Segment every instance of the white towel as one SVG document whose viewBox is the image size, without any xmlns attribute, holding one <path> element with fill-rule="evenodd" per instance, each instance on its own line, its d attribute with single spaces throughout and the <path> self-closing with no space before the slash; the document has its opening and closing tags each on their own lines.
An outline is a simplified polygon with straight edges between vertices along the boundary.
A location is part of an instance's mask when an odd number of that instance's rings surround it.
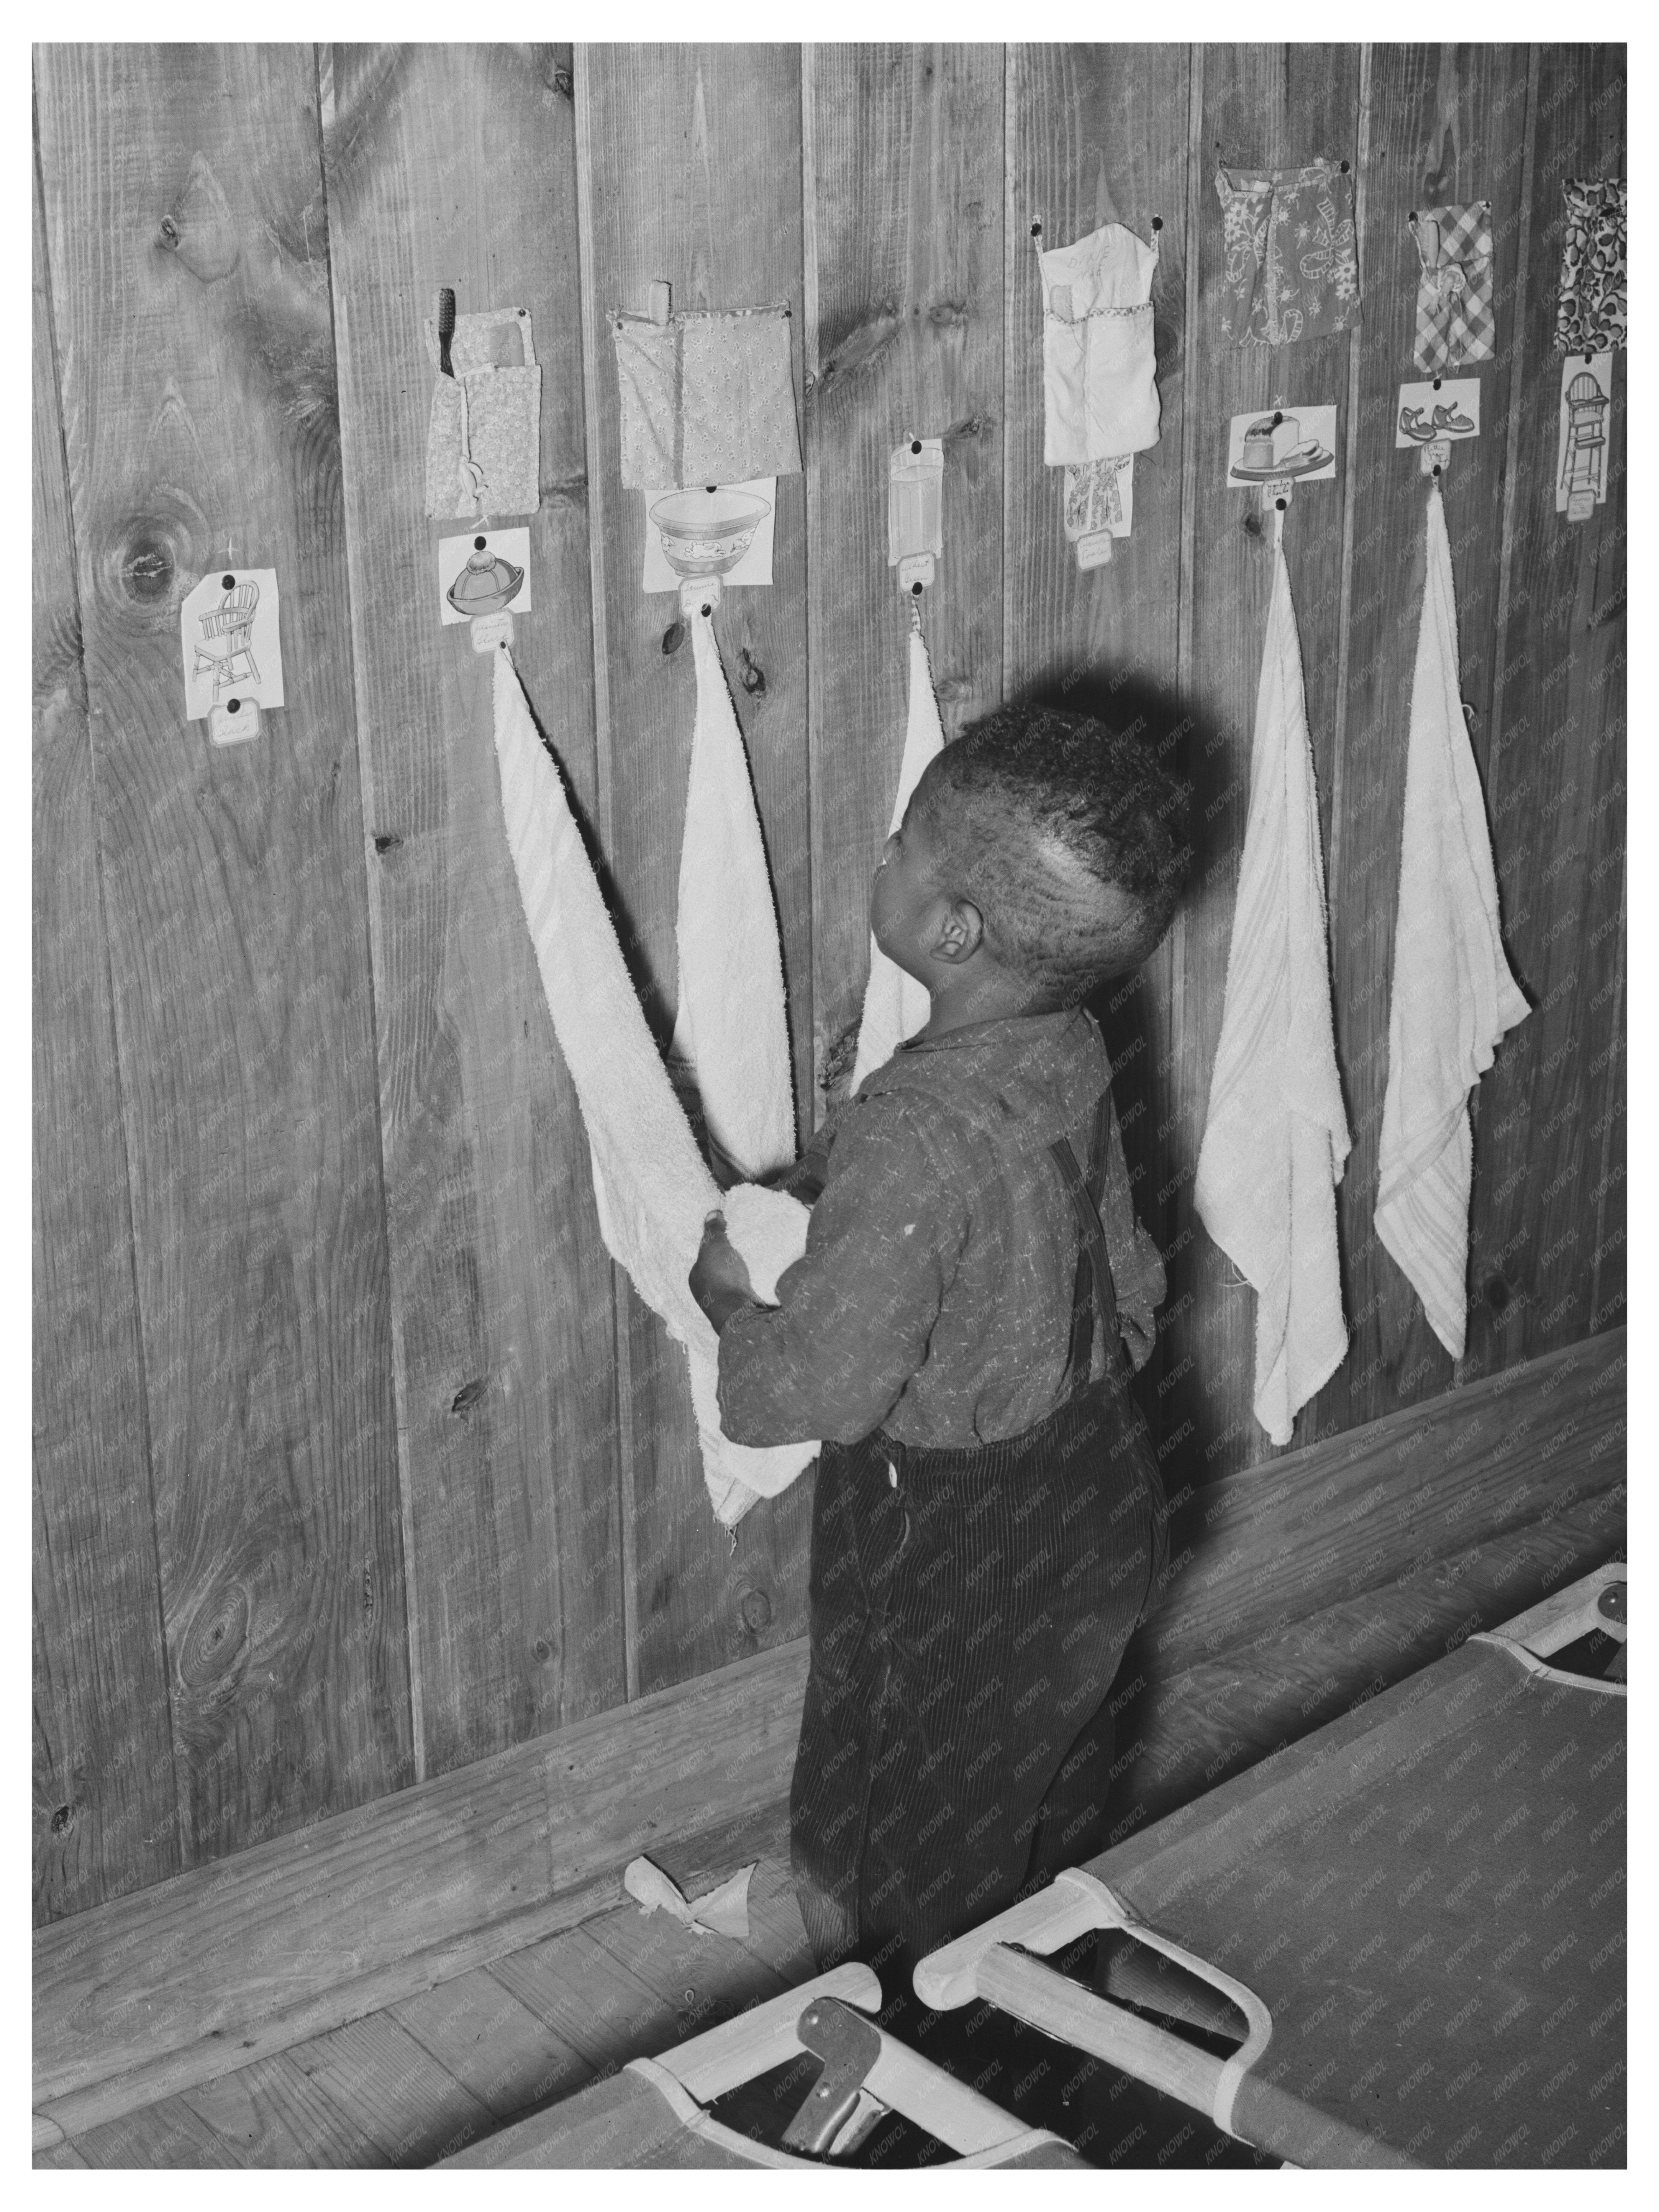
<svg viewBox="0 0 1659 2212">
<path fill-rule="evenodd" d="M 672 1047 L 695 1073 L 710 1138 L 738 1175 L 751 1180 L 791 1164 L 796 1157 L 791 1057 L 776 913 L 746 755 L 708 614 L 690 618 L 696 684 L 696 707 L 679 871 L 677 933 L 678 1002 Z"/>
<path fill-rule="evenodd" d="M 855 1092 L 866 1076 L 890 1059 L 898 1045 L 926 1024 L 932 1006 L 927 988 L 899 967 L 883 952 L 872 934 L 870 944 L 870 967 L 851 1085 Z M 943 750 L 945 741 L 924 640 L 919 627 L 911 631 L 908 717 L 897 793 L 890 824 L 890 836 L 899 829 L 915 787 L 929 763 Z"/>
<path fill-rule="evenodd" d="M 1348 1338 L 1341 1310 L 1334 1194 L 1351 1144 L 1337 1075 L 1332 1016 L 1322 859 L 1299 645 L 1283 550 L 1275 550 L 1273 594 L 1257 701 L 1249 805 L 1228 967 L 1223 1021 L 1194 1197 L 1205 1226 L 1258 1292 L 1255 1412 L 1275 1444 L 1288 1444 L 1296 1413 L 1324 1384 L 1345 1355 Z"/>
<path fill-rule="evenodd" d="M 740 1184 L 721 1196 L 698 1151 L 651 1037 L 556 766 L 538 736 L 507 649 L 495 656 L 495 730 L 508 844 L 556 1035 L 578 1095 L 590 1152 L 600 1231 L 607 1249 L 687 1353 L 706 1482 L 718 1517 L 730 1528 L 759 1495 L 777 1495 L 817 1455 L 817 1442 L 757 1449 L 736 1445 L 720 1433 L 716 1392 L 718 1338 L 690 1294 L 687 1279 L 709 1210 L 723 1206 L 732 1241 L 744 1258 L 758 1295 L 770 1300 L 780 1273 L 804 1253 L 808 1209 L 783 1193 Z"/>
<path fill-rule="evenodd" d="M 1530 1011 L 1508 967 L 1500 937 L 1496 882 L 1482 794 L 1461 704 L 1454 587 L 1442 496 L 1437 483 L 1428 502 L 1425 586 L 1412 695 L 1376 1228 L 1380 1238 L 1418 1291 L 1436 1334 L 1453 1358 L 1462 1358 L 1466 1341 L 1468 1244 L 1472 1153 L 1468 1091 L 1493 1061 L 1497 1042 Z"/>
</svg>

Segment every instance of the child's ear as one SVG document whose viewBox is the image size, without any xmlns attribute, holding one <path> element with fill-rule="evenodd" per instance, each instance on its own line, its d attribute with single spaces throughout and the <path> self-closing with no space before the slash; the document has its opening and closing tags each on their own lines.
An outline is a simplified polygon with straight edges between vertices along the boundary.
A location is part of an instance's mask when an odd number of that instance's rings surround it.
<svg viewBox="0 0 1659 2212">
<path fill-rule="evenodd" d="M 934 943 L 931 949 L 933 957 L 958 965 L 972 957 L 983 940 L 983 923 L 980 911 L 970 901 L 956 898 L 948 902 Z"/>
</svg>

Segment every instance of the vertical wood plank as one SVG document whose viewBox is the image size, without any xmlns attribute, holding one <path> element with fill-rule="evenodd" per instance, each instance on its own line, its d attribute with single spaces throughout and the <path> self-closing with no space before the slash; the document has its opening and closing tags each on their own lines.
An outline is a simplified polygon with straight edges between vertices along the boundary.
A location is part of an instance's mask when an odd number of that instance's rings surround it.
<svg viewBox="0 0 1659 2212">
<path fill-rule="evenodd" d="M 1035 696 L 1139 731 L 1179 781 L 1192 780 L 1178 659 L 1187 425 L 1187 290 L 1193 210 L 1188 204 L 1192 55 L 1184 46 L 1024 45 L 1010 47 L 1005 397 L 1009 462 L 1005 568 L 1009 696 Z M 1135 458 L 1133 528 L 1106 567 L 1084 574 L 1062 528 L 1063 471 L 1044 466 L 1042 295 L 1030 224 L 1042 221 L 1045 248 L 1069 245 L 1105 222 L 1121 222 L 1150 241 L 1155 216 L 1163 222 L 1152 295 L 1160 417 L 1158 444 Z M 1141 969 L 1092 1000 L 1114 1064 L 1114 1091 L 1139 1217 L 1163 1247 L 1172 1246 L 1182 1226 L 1168 1190 L 1171 1162 L 1195 1153 L 1195 1139 L 1172 1110 L 1176 1036 L 1171 980 L 1181 934 L 1178 925 Z M 1137 1391 L 1154 1415 L 1175 1339 L 1165 1333 Z"/>
<path fill-rule="evenodd" d="M 596 790 L 573 121 L 568 52 L 543 46 L 337 47 L 325 59 L 325 149 L 343 423 L 347 527 L 383 1086 L 382 1133 L 425 1772 L 433 1775 L 623 1699 L 615 1363 L 610 1267 L 598 1230 L 580 1115 L 545 1005 L 504 833 L 492 731 L 492 665 L 461 628 L 441 626 L 435 546 L 466 526 L 424 516 L 425 442 L 433 377 L 421 330 L 440 283 L 454 287 L 459 312 L 528 307 L 541 375 L 541 507 L 530 522 L 534 611 L 515 618 L 514 659 L 580 805 L 592 812 Z"/>
<path fill-rule="evenodd" d="M 1570 525 L 1554 505 L 1560 358 L 1553 349 L 1567 178 L 1626 176 L 1626 48 L 1609 45 L 1545 46 L 1538 53 L 1528 277 L 1518 343 L 1519 453 L 1503 625 L 1496 641 L 1503 690 L 1486 777 L 1502 917 L 1512 966 L 1534 1010 L 1505 1042 L 1475 1096 L 1475 1184 L 1470 1224 L 1471 1363 L 1480 1370 L 1507 1364 L 1581 1338 L 1622 1310 L 1598 1318 L 1610 1295 L 1595 1285 L 1600 1242 L 1623 1225 L 1618 1155 L 1602 1165 L 1603 1137 L 1623 1099 L 1627 353 L 1615 356 L 1606 501 L 1584 525 Z M 1613 1296 L 1622 1285 L 1622 1261 L 1614 1258 Z"/>
<path fill-rule="evenodd" d="M 1457 450 L 1443 485 L 1458 605 L 1462 695 L 1474 710 L 1470 738 L 1486 787 L 1499 566 L 1492 520 L 1504 505 L 1508 421 L 1519 362 L 1515 337 L 1527 104 L 1527 56 L 1522 46 L 1391 46 L 1374 49 L 1370 127 L 1360 253 L 1365 294 L 1350 498 L 1356 508 L 1340 826 L 1330 883 L 1334 1011 L 1353 1145 L 1338 1198 L 1345 1313 L 1352 1334 L 1346 1359 L 1316 1401 L 1310 1417 L 1320 1433 L 1354 1426 L 1449 1387 L 1454 1370 L 1408 1281 L 1374 1233 L 1411 695 L 1422 600 L 1428 489 L 1414 453 L 1395 450 L 1398 385 L 1420 374 L 1413 364 L 1419 262 L 1407 218 L 1419 206 L 1491 199 L 1498 329 L 1494 360 L 1469 368 L 1481 386 L 1481 435 Z"/>
<path fill-rule="evenodd" d="M 132 1202 L 160 1570 L 187 1865 L 398 1787 L 411 1772 L 366 911 L 346 638 L 337 442 L 313 62 L 308 48 L 106 46 L 36 48 L 40 144 L 93 743 L 96 804 Z M 179 601 L 204 571 L 233 559 L 278 570 L 288 702 L 253 744 L 219 750 L 182 714 Z"/>
<path fill-rule="evenodd" d="M 40 185 L 33 169 L 32 767 L 33 1908 L 36 1924 L 179 1871 L 180 1856 L 161 1594 L 153 1526 L 127 1166 L 121 1120 L 109 960 L 97 863 L 93 769 Z"/>
<path fill-rule="evenodd" d="M 823 46 L 804 49 L 803 107 L 808 144 L 806 437 L 811 789 L 816 1115 L 843 1093 L 850 1073 L 868 970 L 868 890 L 896 791 L 907 719 L 909 612 L 886 561 L 888 454 L 905 436 L 944 438 L 943 559 L 921 612 L 946 737 L 1002 697 L 1000 601 L 1003 567 L 1002 49 L 992 46 Z"/>
<path fill-rule="evenodd" d="M 620 488 L 618 399 L 608 312 L 642 307 L 648 283 L 667 280 L 677 307 L 790 303 L 798 333 L 802 307 L 800 82 L 798 50 L 779 46 L 592 46 L 578 53 L 577 88 L 590 155 L 582 287 L 599 447 L 587 457 L 594 492 L 595 622 L 607 715 L 609 884 L 620 934 L 652 1026 L 665 1047 L 672 1032 L 678 868 L 695 698 L 690 650 L 665 656 L 660 640 L 678 610 L 671 598 L 641 593 L 644 495 Z M 701 1473 L 683 1352 L 629 1291 L 625 1364 L 636 1579 L 637 1691 L 646 1692 L 799 1634 L 804 1626 L 806 1483 L 750 1511 L 732 1552 L 709 1509 Z M 771 589 L 727 592 L 714 625 L 745 739 L 778 905 L 799 1109 L 811 1096 L 811 906 L 807 791 L 805 485 L 799 476 L 779 478 Z M 738 680 L 746 665 L 764 680 L 752 690 Z"/>
<path fill-rule="evenodd" d="M 1159 1120 L 1175 1149 L 1158 1195 L 1176 1201 L 1164 1229 L 1170 1261 L 1167 1375 L 1190 1374 L 1178 1406 L 1186 1435 L 1165 1460 L 1165 1483 L 1203 1482 L 1267 1458 L 1273 1449 L 1253 1411 L 1256 1300 L 1198 1222 L 1190 1198 L 1220 1027 L 1238 866 L 1248 810 L 1255 706 L 1273 574 L 1273 544 L 1253 494 L 1228 489 L 1224 477 L 1230 416 L 1284 399 L 1285 405 L 1336 404 L 1338 452 L 1346 450 L 1349 342 L 1346 333 L 1273 348 L 1224 342 L 1218 329 L 1224 258 L 1222 214 L 1212 185 L 1216 166 L 1286 168 L 1322 155 L 1352 161 L 1358 148 L 1359 54 L 1357 46 L 1206 46 L 1188 253 L 1197 260 L 1196 325 L 1187 331 L 1186 435 L 1194 447 L 1191 565 L 1182 583 L 1192 607 L 1189 708 L 1198 723 L 1188 746 L 1193 856 L 1187 896 L 1171 951 L 1173 1022 L 1170 1108 Z M 1302 489 L 1286 514 L 1284 539 L 1300 635 L 1322 829 L 1328 842 L 1340 624 L 1344 502 L 1352 492 L 1340 478 Z M 1369 271 L 1361 260 L 1362 314 L 1370 317 Z M 1304 1409 L 1295 1442 L 1312 1434 L 1313 1408 Z"/>
</svg>

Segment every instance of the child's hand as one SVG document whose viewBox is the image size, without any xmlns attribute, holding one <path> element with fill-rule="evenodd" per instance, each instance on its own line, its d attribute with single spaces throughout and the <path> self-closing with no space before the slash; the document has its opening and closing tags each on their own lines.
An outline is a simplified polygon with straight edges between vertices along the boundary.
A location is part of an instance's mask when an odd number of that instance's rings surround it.
<svg viewBox="0 0 1659 2212">
<path fill-rule="evenodd" d="M 688 1280 L 693 1296 L 718 1333 L 733 1312 L 745 1304 L 758 1303 L 744 1261 L 728 1239 L 723 1214 L 716 1209 L 706 1217 L 702 1242 Z"/>
</svg>

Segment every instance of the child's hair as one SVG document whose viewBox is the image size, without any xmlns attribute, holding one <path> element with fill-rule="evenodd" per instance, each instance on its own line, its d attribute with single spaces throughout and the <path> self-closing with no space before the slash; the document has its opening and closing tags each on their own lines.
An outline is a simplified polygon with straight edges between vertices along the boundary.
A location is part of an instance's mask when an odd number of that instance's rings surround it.
<svg viewBox="0 0 1659 2212">
<path fill-rule="evenodd" d="M 1039 705 L 1003 707 L 969 726 L 930 764 L 912 799 L 926 818 L 941 884 L 979 908 L 988 948 L 1000 963 L 1067 1005 L 1078 1003 L 1108 978 L 1133 971 L 1149 956 L 1170 925 L 1188 858 L 1179 834 L 1182 794 L 1137 728 Z"/>
</svg>

